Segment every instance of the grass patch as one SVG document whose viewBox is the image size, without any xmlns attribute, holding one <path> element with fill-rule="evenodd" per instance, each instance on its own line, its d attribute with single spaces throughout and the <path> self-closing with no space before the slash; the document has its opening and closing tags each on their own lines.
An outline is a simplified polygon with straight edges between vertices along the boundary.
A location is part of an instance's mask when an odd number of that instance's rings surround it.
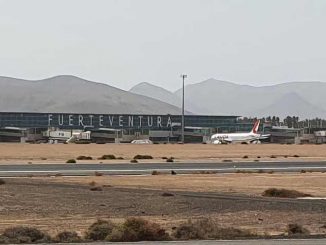
<svg viewBox="0 0 326 245">
<path fill-rule="evenodd" d="M 313 195 L 303 193 L 295 190 L 281 189 L 274 188 L 270 188 L 266 190 L 262 193 L 262 196 L 269 197 L 289 198 L 307 197 L 311 197 Z"/>
<path fill-rule="evenodd" d="M 67 163 L 76 163 L 76 160 L 74 159 L 70 159 L 65 162 Z"/>
<path fill-rule="evenodd" d="M 133 159 L 139 159 L 137 160 L 142 159 L 152 159 L 154 158 L 150 155 L 136 155 L 136 157 L 135 155 Z"/>
</svg>

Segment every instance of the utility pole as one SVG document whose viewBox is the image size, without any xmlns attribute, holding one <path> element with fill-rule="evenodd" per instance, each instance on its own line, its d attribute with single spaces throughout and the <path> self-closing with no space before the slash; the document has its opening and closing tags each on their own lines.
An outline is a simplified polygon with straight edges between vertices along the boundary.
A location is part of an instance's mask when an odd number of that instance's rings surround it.
<svg viewBox="0 0 326 245">
<path fill-rule="evenodd" d="M 183 84 L 182 85 L 182 143 L 185 143 L 184 137 L 185 135 L 184 136 L 185 124 L 185 78 L 187 78 L 187 75 L 185 74 L 183 74 L 181 75 Z"/>
</svg>

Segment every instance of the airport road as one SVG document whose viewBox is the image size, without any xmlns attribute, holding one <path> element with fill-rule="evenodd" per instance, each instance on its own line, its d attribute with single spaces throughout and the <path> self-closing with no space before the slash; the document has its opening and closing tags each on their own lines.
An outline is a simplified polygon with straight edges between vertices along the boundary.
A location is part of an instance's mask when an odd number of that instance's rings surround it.
<svg viewBox="0 0 326 245">
<path fill-rule="evenodd" d="M 322 245 L 326 244 L 326 240 L 324 239 L 292 239 L 288 240 L 284 239 L 282 239 L 277 240 L 238 240 L 232 241 L 226 240 L 212 241 L 190 241 L 162 242 L 147 242 L 125 243 L 95 243 L 97 245 L 122 244 L 134 245 L 136 244 L 140 245 L 159 244 L 165 244 L 170 245 L 168 244 L 187 245 L 196 245 L 194 244 L 203 245 L 221 244 L 232 245 Z M 93 243 L 80 243 L 83 244 L 90 244 L 88 245 L 95 244 Z"/>
<path fill-rule="evenodd" d="M 108 164 L 46 164 L 24 164 L 0 165 L 0 177 L 8 177 L 32 175 L 52 175 L 59 174 L 67 176 L 81 176 L 94 175 L 94 172 L 100 172 L 106 175 L 124 175 L 149 174 L 155 170 L 162 172 L 167 172 L 174 171 L 180 174 L 186 174 L 204 171 L 215 171 L 219 173 L 233 173 L 237 171 L 257 171 L 261 170 L 265 171 L 284 172 L 299 172 L 302 170 L 319 172 L 326 171 L 326 162 L 305 162 L 300 161 L 296 162 L 233 162 L 211 163 L 148 163 L 128 164 L 124 163 Z"/>
</svg>

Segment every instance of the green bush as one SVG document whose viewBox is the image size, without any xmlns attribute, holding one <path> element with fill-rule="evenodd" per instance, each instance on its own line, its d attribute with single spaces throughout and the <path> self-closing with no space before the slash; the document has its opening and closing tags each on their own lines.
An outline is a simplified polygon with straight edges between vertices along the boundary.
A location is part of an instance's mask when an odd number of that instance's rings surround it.
<svg viewBox="0 0 326 245">
<path fill-rule="evenodd" d="M 65 162 L 67 163 L 76 163 L 76 160 L 74 159 L 70 159 Z"/>
<path fill-rule="evenodd" d="M 35 228 L 29 227 L 18 226 L 16 227 L 8 228 L 3 232 L 2 236 L 9 239 L 7 240 L 11 242 L 10 243 L 46 243 L 51 242 L 51 239 L 49 235 Z"/>
<path fill-rule="evenodd" d="M 303 193 L 295 190 L 281 189 L 273 188 L 269 188 L 263 192 L 262 196 L 268 197 L 272 197 L 289 198 L 307 197 L 311 197 L 313 195 Z"/>
<path fill-rule="evenodd" d="M 112 231 L 114 227 L 114 225 L 111 221 L 105 220 L 98 220 L 89 227 L 87 232 L 86 235 L 86 239 L 89 239 L 95 241 L 100 241 L 105 239 Z"/>
<path fill-rule="evenodd" d="M 136 157 L 135 155 L 133 159 L 152 159 L 154 158 L 150 155 L 136 155 Z"/>
<path fill-rule="evenodd" d="M 106 240 L 113 242 L 127 242 L 148 241 L 163 241 L 170 240 L 169 234 L 157 224 L 148 221 L 141 218 L 128 218 L 122 225 L 114 228 L 111 234 L 107 236 Z"/>
<path fill-rule="evenodd" d="M 65 231 L 58 233 L 54 239 L 55 242 L 66 243 L 74 243 L 81 242 L 82 240 L 80 236 L 75 232 Z"/>
</svg>

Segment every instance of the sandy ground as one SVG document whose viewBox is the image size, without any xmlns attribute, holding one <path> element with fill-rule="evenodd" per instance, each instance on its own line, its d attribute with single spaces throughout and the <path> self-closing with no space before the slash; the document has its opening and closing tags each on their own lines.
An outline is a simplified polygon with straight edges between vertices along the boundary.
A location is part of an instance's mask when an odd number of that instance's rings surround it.
<svg viewBox="0 0 326 245">
<path fill-rule="evenodd" d="M 59 144 L 55 145 L 45 144 L 30 144 L 0 143 L 0 163 L 20 163 L 59 162 L 63 163 L 69 159 L 76 158 L 81 155 L 91 156 L 94 160 L 86 162 L 103 162 L 107 163 L 111 162 L 96 159 L 105 154 L 113 154 L 117 157 L 122 157 L 126 160 L 119 160 L 119 162 L 129 162 L 136 154 L 145 154 L 153 156 L 156 162 L 163 161 L 161 157 L 168 157 L 172 156 L 176 158 L 176 161 L 195 161 L 218 162 L 227 159 L 251 161 L 260 157 L 260 160 L 275 160 L 279 161 L 304 160 L 326 160 L 326 145 L 287 145 L 271 144 L 249 145 L 215 145 L 193 144 L 179 145 L 181 144 L 144 145 L 122 144 L 88 144 L 84 145 L 78 144 Z M 243 156 L 249 156 L 245 160 Z M 275 155 L 275 159 L 270 157 Z M 295 155 L 300 156 L 294 158 Z"/>
<path fill-rule="evenodd" d="M 52 178 L 51 181 L 58 182 L 87 184 L 94 182 L 99 185 L 111 185 L 115 187 L 126 188 L 137 188 L 146 189 L 183 191 L 231 193 L 236 194 L 242 194 L 260 196 L 263 191 L 271 187 L 280 188 L 292 189 L 306 193 L 318 197 L 326 197 L 326 173 L 309 173 L 277 174 L 238 173 L 234 174 L 209 174 L 187 175 L 160 175 L 138 176 L 106 176 L 82 177 L 62 177 Z"/>
<path fill-rule="evenodd" d="M 16 225 L 25 225 L 34 226 L 53 234 L 63 230 L 76 230 L 82 235 L 89 225 L 99 218 L 109 218 L 116 222 L 121 222 L 125 217 L 138 216 L 158 222 L 169 231 L 181 222 L 190 218 L 194 219 L 206 217 L 216 219 L 222 225 L 226 227 L 231 226 L 248 229 L 261 234 L 277 234 L 283 232 L 288 223 L 298 223 L 306 227 L 313 233 L 325 233 L 326 208 L 326 201 L 298 201 L 293 199 L 257 198 L 266 187 L 278 187 L 302 190 L 307 193 L 325 196 L 325 174 L 319 173 L 307 173 L 305 174 L 240 174 L 216 175 L 180 175 L 172 176 L 168 175 L 148 176 L 101 176 L 72 178 L 64 177 L 28 178 L 13 178 L 5 179 L 6 184 L 0 186 L 0 232 L 5 228 Z M 90 191 L 90 184 L 93 180 L 97 186 L 102 186 L 103 191 Z M 161 196 L 165 192 L 173 193 L 175 196 L 165 197 Z"/>
</svg>

